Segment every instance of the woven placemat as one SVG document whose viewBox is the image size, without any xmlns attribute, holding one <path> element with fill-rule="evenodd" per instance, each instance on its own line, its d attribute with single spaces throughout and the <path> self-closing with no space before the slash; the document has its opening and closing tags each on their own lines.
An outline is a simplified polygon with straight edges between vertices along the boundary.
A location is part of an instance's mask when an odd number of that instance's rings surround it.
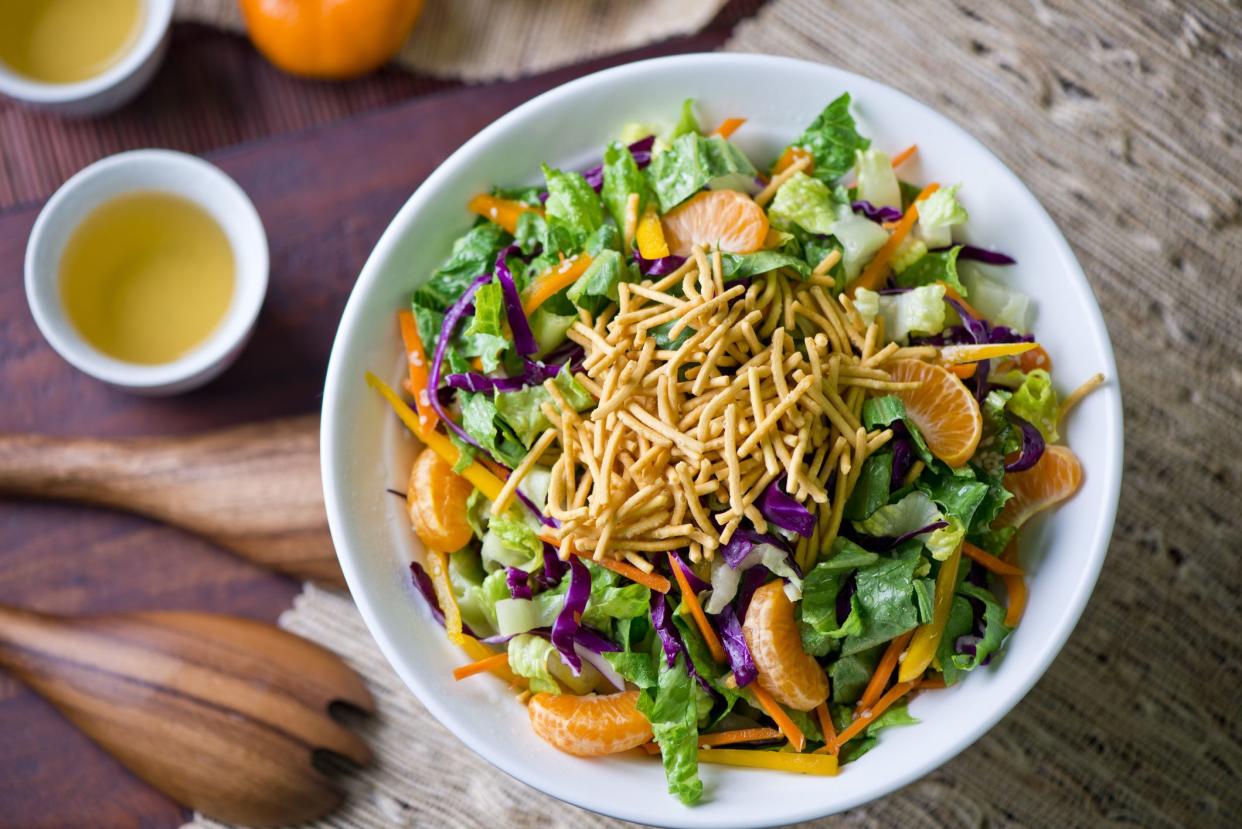
<svg viewBox="0 0 1242 829">
<path fill-rule="evenodd" d="M 432 76 L 476 82 L 521 77 L 631 49 L 671 37 L 698 32 L 725 4 L 726 0 L 429 0 L 411 37 L 396 59 L 401 66 Z M 238 31 L 246 28 L 236 0 L 176 0 L 176 17 Z"/>
<path fill-rule="evenodd" d="M 1235 134 L 1242 120 L 1238 81 L 1242 55 L 1242 10 L 1222 3 L 1127 5 L 1101 0 L 1009 4 L 938 0 L 885 4 L 777 0 L 737 30 L 730 49 L 808 57 L 879 78 L 931 104 L 983 140 L 1028 183 L 1069 238 L 1105 312 L 1125 389 L 1126 473 L 1115 537 L 1098 587 L 1071 641 L 1040 683 L 1015 711 L 957 759 L 892 796 L 814 826 L 1068 826 L 1219 827 L 1242 825 L 1242 757 L 1238 690 L 1242 665 L 1238 600 L 1242 587 L 1237 547 L 1242 540 L 1242 435 L 1242 339 L 1242 164 Z M 347 599 L 309 588 L 282 623 L 342 653 L 371 682 L 381 713 L 363 729 L 377 752 L 376 768 L 345 780 L 352 796 L 343 810 L 317 826 L 585 827 L 622 825 L 561 804 L 513 781 L 458 746 L 388 669 Z"/>
</svg>

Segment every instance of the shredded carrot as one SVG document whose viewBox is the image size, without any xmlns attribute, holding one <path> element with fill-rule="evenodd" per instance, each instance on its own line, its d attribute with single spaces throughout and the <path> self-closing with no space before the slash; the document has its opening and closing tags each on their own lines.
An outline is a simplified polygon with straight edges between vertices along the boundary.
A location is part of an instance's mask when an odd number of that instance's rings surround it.
<svg viewBox="0 0 1242 829">
<path fill-rule="evenodd" d="M 889 643 L 869 681 L 856 707 L 855 716 L 859 715 L 862 711 L 870 707 L 879 699 L 888 683 L 893 671 L 897 666 L 900 655 L 912 638 L 914 631 L 911 630 L 896 637 Z"/>
<path fill-rule="evenodd" d="M 759 751 L 740 749 L 709 749 L 698 751 L 698 761 L 703 763 L 776 770 L 795 773 L 824 776 L 833 776 L 839 772 L 839 765 L 836 757 L 831 755 L 801 754 L 778 751 Z"/>
<path fill-rule="evenodd" d="M 438 420 L 438 415 L 430 403 L 428 395 L 428 364 L 424 347 L 412 312 L 408 310 L 400 310 L 398 314 L 400 329 L 409 367 L 409 390 L 416 403 L 417 416 L 421 429 L 420 433 L 434 429 Z"/>
<path fill-rule="evenodd" d="M 481 457 L 476 458 L 482 465 L 499 479 L 503 481 L 507 480 L 510 473 L 510 471 L 496 462 L 489 458 Z"/>
<path fill-rule="evenodd" d="M 481 673 L 492 672 L 501 667 L 508 667 L 508 656 L 506 651 L 492 654 L 477 661 L 453 669 L 453 677 L 459 681 L 465 678 Z"/>
<path fill-rule="evenodd" d="M 974 376 L 977 371 L 978 363 L 967 363 L 965 364 L 957 364 L 946 367 L 949 372 L 962 379 L 968 379 Z"/>
<path fill-rule="evenodd" d="M 657 259 L 669 256 L 670 253 L 659 216 L 653 203 L 648 204 L 637 224 L 635 239 L 640 255 L 645 259 Z"/>
<path fill-rule="evenodd" d="M 780 730 L 787 738 L 796 751 L 801 752 L 805 747 L 806 739 L 804 734 L 770 694 L 755 681 L 750 687 L 760 705 L 775 722 Z"/>
<path fill-rule="evenodd" d="M 1022 576 L 1024 572 L 1019 568 L 1006 562 L 1000 558 L 996 557 L 965 540 L 962 547 L 963 553 L 990 571 L 999 575 Z"/>
<path fill-rule="evenodd" d="M 542 304 L 561 290 L 572 284 L 589 268 L 593 258 L 584 252 L 561 261 L 545 270 L 533 280 L 524 293 L 523 300 L 523 310 L 528 317 Z"/>
<path fill-rule="evenodd" d="M 921 680 L 915 690 L 934 690 L 943 689 L 947 687 L 943 676 L 939 676 Z"/>
<path fill-rule="evenodd" d="M 943 281 L 937 281 L 937 283 L 945 288 L 945 295 L 947 299 L 952 299 L 961 305 L 968 313 L 977 318 L 986 321 L 986 317 L 977 310 L 966 300 L 950 285 Z"/>
<path fill-rule="evenodd" d="M 918 217 L 918 202 L 928 197 L 938 189 L 938 183 L 932 183 L 926 186 L 911 204 L 888 239 L 867 265 L 858 279 L 848 286 L 847 292 L 851 299 L 859 288 L 875 290 L 883 283 L 888 273 L 889 262 L 899 246 L 910 231 Z"/>
<path fill-rule="evenodd" d="M 891 688 L 871 707 L 853 720 L 846 728 L 842 730 L 833 743 L 824 747 L 817 752 L 824 752 L 831 747 L 837 751 L 860 733 L 893 704 L 917 685 L 917 681 L 901 682 Z"/>
<path fill-rule="evenodd" d="M 705 734 L 700 735 L 698 741 L 699 746 L 704 747 L 717 746 L 740 743 L 776 739 L 782 735 L 777 729 L 756 727 L 729 731 Z"/>
<path fill-rule="evenodd" d="M 709 622 L 694 591 L 690 587 L 687 578 L 680 565 L 671 552 L 668 557 L 670 566 L 682 596 L 682 600 L 689 608 L 692 616 L 701 632 L 714 660 L 719 663 L 727 662 L 727 656 L 716 632 Z"/>
<path fill-rule="evenodd" d="M 1004 622 L 1006 626 L 1011 628 L 1016 627 L 1022 617 L 1028 597 L 1028 592 L 1023 575 L 1002 575 L 1001 577 L 1006 587 L 1008 598 L 1008 605 Z M 1017 560 L 1017 546 L 1015 542 L 1011 541 L 1004 553 L 1004 561 L 1011 565 Z"/>
<path fill-rule="evenodd" d="M 913 144 L 892 157 L 890 162 L 892 167 L 896 168 L 913 156 L 918 151 L 918 144 Z"/>
<path fill-rule="evenodd" d="M 826 745 L 834 745 L 836 738 L 836 731 L 826 701 L 819 704 L 815 710 L 817 717 Z M 827 753 L 835 755 L 836 751 L 834 750 Z"/>
<path fill-rule="evenodd" d="M 956 587 L 956 577 L 960 567 L 961 549 L 959 544 L 949 557 L 942 562 L 936 577 L 932 620 L 916 628 L 905 657 L 898 671 L 898 680 L 903 683 L 918 679 L 933 661 L 950 614 L 952 598 Z"/>
<path fill-rule="evenodd" d="M 773 167 L 772 174 L 777 175 L 803 158 L 811 159 L 811 163 L 806 167 L 804 171 L 807 175 L 811 175 L 813 171 L 813 158 L 810 152 L 800 147 L 791 146 L 786 148 Z"/>
<path fill-rule="evenodd" d="M 430 448 L 450 464 L 456 465 L 460 457 L 460 452 L 445 435 L 436 430 L 421 431 L 417 415 L 389 386 L 368 370 L 365 376 L 367 384 L 378 391 L 390 405 L 404 424 Z M 499 497 L 504 483 L 476 461 L 470 464 L 459 474 L 467 479 L 490 499 L 495 500 Z"/>
<path fill-rule="evenodd" d="M 605 557 L 599 560 L 593 560 L 589 554 L 574 552 L 579 556 L 660 593 L 668 593 L 671 588 L 669 580 L 655 573 L 646 573 L 634 566 L 625 562 Z M 557 539 L 540 534 L 540 539 L 554 546 L 559 544 Z"/>
<path fill-rule="evenodd" d="M 739 128 L 745 123 L 747 119 L 736 117 L 732 117 L 724 120 L 713 132 L 712 135 L 718 135 L 727 139 Z"/>
<path fill-rule="evenodd" d="M 515 233 L 519 217 L 522 213 L 533 212 L 542 215 L 543 209 L 524 204 L 520 202 L 500 198 L 487 194 L 480 194 L 471 199 L 467 206 L 470 211 L 479 215 L 498 225 L 511 234 Z"/>
</svg>

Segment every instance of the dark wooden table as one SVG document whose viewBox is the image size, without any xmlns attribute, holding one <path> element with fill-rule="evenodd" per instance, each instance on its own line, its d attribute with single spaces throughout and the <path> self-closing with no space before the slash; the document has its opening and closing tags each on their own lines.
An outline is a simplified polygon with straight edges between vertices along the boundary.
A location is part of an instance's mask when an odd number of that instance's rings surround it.
<svg viewBox="0 0 1242 829">
<path fill-rule="evenodd" d="M 737 19 L 754 11 L 757 2 L 735 2 L 703 33 L 513 83 L 471 87 L 386 70 L 371 78 L 339 85 L 304 82 L 281 75 L 261 61 L 243 40 L 190 25 L 176 27 L 170 60 L 154 86 L 129 108 L 105 120 L 70 123 L 0 104 L 0 430 L 68 434 L 118 435 L 183 433 L 318 409 L 326 363 L 338 318 L 360 267 L 391 217 L 419 182 L 470 135 L 520 102 L 576 76 L 637 58 L 718 48 Z M 100 156 L 140 146 L 164 146 L 207 154 L 250 193 L 265 223 L 272 254 L 271 287 L 253 339 L 235 367 L 204 389 L 169 400 L 139 399 L 110 389 L 70 368 L 42 341 L 26 307 L 21 277 L 25 241 L 42 202 L 66 177 Z M 61 613 L 164 608 L 203 609 L 271 620 L 289 605 L 299 585 L 257 569 L 204 542 L 139 518 L 71 505 L 0 501 L 0 602 Z M 187 813 L 131 776 L 31 693 L 0 673 L 0 827 L 176 827 Z"/>
</svg>

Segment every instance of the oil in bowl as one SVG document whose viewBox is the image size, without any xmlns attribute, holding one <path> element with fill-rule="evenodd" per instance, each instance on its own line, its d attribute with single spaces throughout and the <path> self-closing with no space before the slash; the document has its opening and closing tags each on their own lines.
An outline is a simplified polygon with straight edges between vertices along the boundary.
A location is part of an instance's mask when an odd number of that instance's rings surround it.
<svg viewBox="0 0 1242 829">
<path fill-rule="evenodd" d="M 206 341 L 224 319 L 234 295 L 236 263 L 228 235 L 204 208 L 180 196 L 155 191 L 130 193 L 116 197 L 91 211 L 70 235 L 62 256 L 59 275 L 61 299 L 69 321 L 89 344 L 108 356 L 126 362 L 146 365 L 172 363 Z"/>
<path fill-rule="evenodd" d="M 0 60 L 12 71 L 31 80 L 53 84 L 70 84 L 98 76 L 117 63 L 136 45 L 145 13 L 143 0 L 0 0 Z"/>
</svg>

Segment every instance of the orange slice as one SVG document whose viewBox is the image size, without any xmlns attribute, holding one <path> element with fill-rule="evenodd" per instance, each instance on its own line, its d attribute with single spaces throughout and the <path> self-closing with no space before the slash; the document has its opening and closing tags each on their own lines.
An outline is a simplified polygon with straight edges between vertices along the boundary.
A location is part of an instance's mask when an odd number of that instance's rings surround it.
<svg viewBox="0 0 1242 829">
<path fill-rule="evenodd" d="M 829 688 L 828 678 L 818 663 L 803 650 L 793 605 L 784 593 L 782 581 L 776 580 L 757 589 L 753 595 L 742 627 L 744 636 L 758 670 L 758 684 L 780 703 L 800 711 L 810 711 L 827 699 Z"/>
<path fill-rule="evenodd" d="M 904 403 L 908 415 L 918 427 L 932 453 L 952 467 L 962 466 L 976 451 L 982 432 L 982 419 L 979 406 L 974 396 L 958 377 L 942 367 L 917 360 L 899 360 L 890 364 L 890 372 L 895 382 L 920 382 L 919 388 L 894 392 Z"/>
<path fill-rule="evenodd" d="M 669 212 L 662 219 L 665 240 L 671 252 L 679 256 L 689 256 L 695 243 L 730 253 L 749 253 L 761 249 L 768 233 L 769 225 L 765 211 L 745 194 L 731 190 L 703 191 Z"/>
<path fill-rule="evenodd" d="M 1014 496 L 1004 507 L 996 522 L 999 527 L 1018 527 L 1034 515 L 1068 498 L 1078 490 L 1082 479 L 1082 470 L 1079 461 L 1069 448 L 1062 446 L 1048 446 L 1038 462 L 1027 471 L 1006 473 L 1003 484 Z"/>
<path fill-rule="evenodd" d="M 616 753 L 641 746 L 652 739 L 652 730 L 649 722 L 637 709 L 638 691 L 627 691 L 603 696 L 579 696 L 538 693 L 531 698 L 528 707 L 532 728 L 541 738 L 562 751 L 579 756 L 599 756 Z"/>
<path fill-rule="evenodd" d="M 411 470 L 407 495 L 409 515 L 415 531 L 425 546 L 436 551 L 450 553 L 462 548 L 471 540 L 472 531 L 467 520 L 466 503 L 474 487 L 469 481 L 453 472 L 453 467 L 435 452 L 425 448 L 417 458 Z"/>
</svg>

